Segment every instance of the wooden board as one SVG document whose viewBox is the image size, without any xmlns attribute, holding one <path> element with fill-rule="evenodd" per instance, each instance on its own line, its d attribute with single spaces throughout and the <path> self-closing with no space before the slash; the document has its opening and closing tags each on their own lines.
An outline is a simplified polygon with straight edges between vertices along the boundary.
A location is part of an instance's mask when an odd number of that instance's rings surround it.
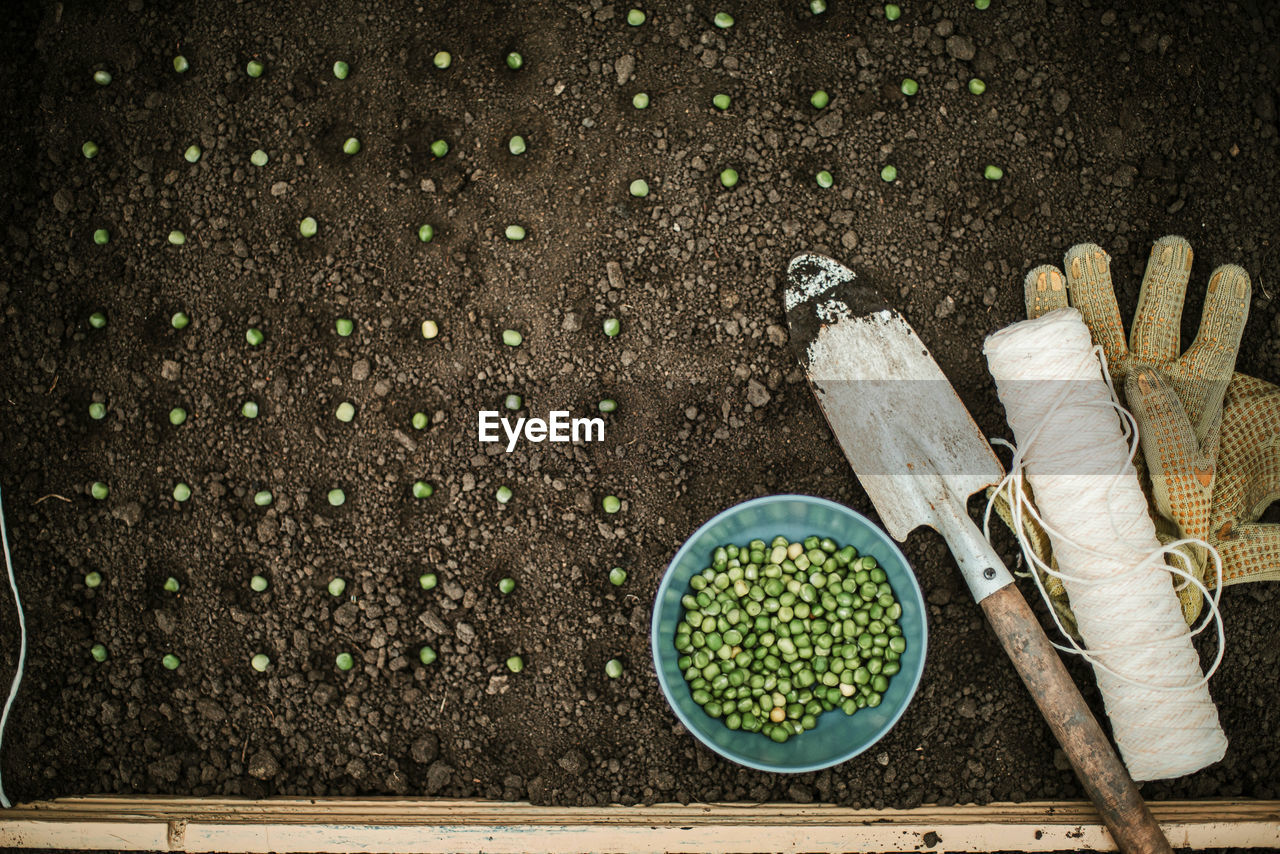
<svg viewBox="0 0 1280 854">
<path fill-rule="evenodd" d="M 505 802 L 421 799 L 349 798 L 241 800 L 210 798 L 171 799 L 138 796 L 69 798 L 21 805 L 0 813 L 0 847 L 242 852 L 484 852 L 653 852 L 791 852 L 854 851 L 1115 850 L 1093 807 L 1083 802 L 1044 802 L 887 810 L 865 810 L 803 805 L 666 804 L 643 807 L 557 808 Z M 1198 801 L 1151 803 L 1151 809 L 1175 847 L 1280 847 L 1280 801 Z"/>
</svg>

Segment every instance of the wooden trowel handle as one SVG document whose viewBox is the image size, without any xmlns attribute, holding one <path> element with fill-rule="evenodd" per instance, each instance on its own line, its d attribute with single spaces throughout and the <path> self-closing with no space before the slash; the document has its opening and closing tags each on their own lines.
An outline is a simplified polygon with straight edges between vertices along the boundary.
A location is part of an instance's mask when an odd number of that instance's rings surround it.
<svg viewBox="0 0 1280 854">
<path fill-rule="evenodd" d="M 1172 852 L 1171 846 L 1143 800 L 1128 772 L 1117 755 L 1018 588 L 1011 583 L 983 599 L 981 604 L 990 623 L 1119 847 L 1122 852 Z"/>
</svg>

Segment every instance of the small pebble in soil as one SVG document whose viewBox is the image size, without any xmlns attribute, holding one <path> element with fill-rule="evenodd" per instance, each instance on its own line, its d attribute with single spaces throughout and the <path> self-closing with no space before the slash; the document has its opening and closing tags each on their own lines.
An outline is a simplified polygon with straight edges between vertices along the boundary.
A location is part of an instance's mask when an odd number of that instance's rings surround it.
<svg viewBox="0 0 1280 854">
<path fill-rule="evenodd" d="M 199 161 L 202 155 L 202 150 L 200 146 L 196 144 L 191 144 L 184 152 L 184 159 L 189 163 L 193 164 Z"/>
<path fill-rule="evenodd" d="M 616 514 L 621 508 L 621 504 L 620 499 L 613 495 L 607 495 L 602 498 L 601 506 L 605 513 L 610 514 Z"/>
<path fill-rule="evenodd" d="M 452 57 L 450 53 L 442 50 L 436 53 L 433 58 L 433 65 L 439 69 L 447 69 L 452 64 Z"/>
<path fill-rule="evenodd" d="M 894 182 L 897 178 L 897 171 L 895 166 L 891 165 L 887 165 L 882 168 L 880 176 L 884 182 Z"/>
<path fill-rule="evenodd" d="M 713 96 L 712 100 L 713 106 L 720 110 L 727 110 L 732 102 L 728 94 L 720 93 Z"/>
<path fill-rule="evenodd" d="M 161 662 L 164 668 L 171 671 L 175 670 L 180 666 L 181 662 L 177 656 L 171 653 L 164 655 Z"/>
<path fill-rule="evenodd" d="M 909 97 L 917 94 L 919 87 L 917 81 L 911 78 L 904 78 L 901 84 L 901 90 L 903 94 Z"/>
<path fill-rule="evenodd" d="M 715 26 L 722 29 L 727 29 L 735 25 L 735 19 L 729 13 L 723 12 L 718 12 L 713 19 Z"/>
<path fill-rule="evenodd" d="M 434 487 L 428 482 L 420 480 L 414 483 L 412 489 L 412 493 L 415 498 L 422 499 L 428 498 L 432 496 L 434 492 Z"/>
<path fill-rule="evenodd" d="M 627 21 L 628 25 L 635 27 L 642 25 L 646 19 L 645 13 L 641 9 L 631 8 L 627 14 Z"/>
<path fill-rule="evenodd" d="M 520 673 L 524 668 L 524 663 L 522 657 L 518 655 L 510 656 L 506 661 L 506 665 L 509 671 L 513 673 Z"/>
<path fill-rule="evenodd" d="M 510 347 L 518 347 L 523 341 L 523 336 L 519 331 L 512 329 L 507 329 L 502 332 L 502 340 L 504 344 Z"/>
<path fill-rule="evenodd" d="M 312 237 L 318 232 L 318 225 L 316 220 L 312 217 L 308 216 L 301 220 L 299 226 L 299 232 L 303 238 L 308 238 Z"/>
<path fill-rule="evenodd" d="M 104 662 L 108 657 L 108 652 L 105 646 L 100 643 L 96 643 L 90 648 L 90 653 L 94 660 L 99 663 Z"/>
<path fill-rule="evenodd" d="M 185 329 L 190 324 L 190 318 L 185 312 L 179 311 L 172 315 L 171 320 L 171 325 L 174 329 L 179 330 Z"/>
<path fill-rule="evenodd" d="M 520 241 L 526 238 L 526 231 L 522 226 L 514 224 L 506 226 L 505 231 L 506 238 L 511 241 Z"/>
<path fill-rule="evenodd" d="M 336 409 L 335 414 L 336 418 L 343 423 L 348 423 L 352 421 L 355 416 L 355 409 L 354 405 L 347 401 L 343 401 Z"/>
<path fill-rule="evenodd" d="M 266 591 L 269 585 L 267 579 L 261 575 L 255 573 L 250 580 L 250 587 L 252 591 L 260 593 Z"/>
<path fill-rule="evenodd" d="M 334 63 L 332 71 L 334 77 L 339 80 L 344 80 L 348 77 L 350 70 L 349 63 L 339 60 Z"/>
<path fill-rule="evenodd" d="M 421 333 L 423 338 L 429 340 L 436 338 L 439 334 L 439 328 L 437 324 L 434 320 L 425 320 L 421 325 Z"/>
<path fill-rule="evenodd" d="M 188 500 L 191 496 L 191 489 L 186 483 L 178 482 L 174 487 L 172 493 L 174 500 L 180 503 Z"/>
<path fill-rule="evenodd" d="M 265 69 L 264 64 L 257 60 L 250 60 L 246 66 L 246 74 L 251 78 L 257 78 L 261 77 Z"/>
<path fill-rule="evenodd" d="M 969 80 L 968 85 L 968 90 L 971 94 L 980 95 L 986 91 L 986 83 L 981 79 L 976 77 Z"/>
<path fill-rule="evenodd" d="M 187 419 L 187 412 L 181 407 L 174 407 L 169 414 L 169 420 L 172 426 L 181 426 Z"/>
<path fill-rule="evenodd" d="M 496 490 L 495 495 L 496 500 L 501 504 L 507 504 L 513 496 L 513 492 L 509 487 L 502 485 Z"/>
<path fill-rule="evenodd" d="M 425 429 L 428 425 L 429 419 L 425 412 L 415 412 L 411 419 L 411 423 L 414 429 L 419 430 Z"/>
<path fill-rule="evenodd" d="M 109 493 L 109 488 L 104 482 L 96 481 L 91 486 L 90 493 L 95 500 L 103 500 L 107 498 Z"/>
<path fill-rule="evenodd" d="M 99 152 L 99 147 L 94 141 L 87 141 L 82 144 L 81 150 L 83 155 L 86 159 L 93 159 Z"/>
<path fill-rule="evenodd" d="M 94 82 L 101 86 L 109 85 L 112 81 L 112 75 L 108 72 L 104 70 L 98 70 L 93 73 L 93 78 Z"/>
<path fill-rule="evenodd" d="M 417 233 L 420 242 L 425 243 L 431 242 L 434 237 L 434 227 L 429 224 L 424 224 L 419 226 Z"/>
<path fill-rule="evenodd" d="M 611 679 L 617 679 L 623 674 L 623 665 L 616 657 L 608 661 L 605 666 L 605 674 Z"/>
<path fill-rule="evenodd" d="M 106 415 L 106 408 L 104 404 L 97 402 L 89 404 L 88 413 L 93 420 L 102 420 Z"/>
<path fill-rule="evenodd" d="M 354 137 L 349 137 L 344 142 L 342 148 L 343 152 L 348 155 L 354 155 L 360 152 L 361 148 L 361 144 L 358 138 Z"/>
<path fill-rule="evenodd" d="M 815 177 L 815 181 L 820 188 L 826 189 L 832 187 L 834 182 L 832 174 L 826 170 L 822 170 L 817 173 Z"/>
<path fill-rule="evenodd" d="M 327 494 L 327 499 L 329 504 L 334 507 L 342 506 L 346 500 L 345 492 L 339 488 L 333 488 Z"/>
<path fill-rule="evenodd" d="M 436 587 L 438 583 L 438 579 L 436 573 L 423 573 L 419 578 L 419 584 L 422 590 L 430 590 Z"/>
<path fill-rule="evenodd" d="M 183 231 L 174 229 L 170 232 L 167 239 L 170 244 L 176 246 L 181 246 L 185 244 L 186 237 Z"/>
<path fill-rule="evenodd" d="M 189 62 L 184 55 L 178 55 L 173 58 L 172 65 L 176 73 L 185 73 L 190 67 Z"/>
<path fill-rule="evenodd" d="M 91 589 L 99 587 L 103 578 L 100 573 L 96 571 L 91 571 L 85 575 L 84 582 L 85 586 Z"/>
<path fill-rule="evenodd" d="M 886 20 L 891 22 L 899 19 L 901 15 L 901 10 L 899 6 L 895 4 L 886 4 L 884 7 L 884 13 Z"/>
<path fill-rule="evenodd" d="M 819 89 L 813 92 L 810 99 L 811 105 L 817 109 L 824 109 L 830 104 L 830 98 L 828 93 L 824 90 Z"/>
<path fill-rule="evenodd" d="M 335 332 L 341 337 L 348 337 L 354 332 L 354 325 L 352 320 L 348 318 L 337 318 L 335 321 Z"/>
<path fill-rule="evenodd" d="M 419 660 L 424 665 L 429 665 L 433 663 L 437 660 L 438 656 L 435 650 L 430 646 L 424 645 L 419 651 Z"/>
<path fill-rule="evenodd" d="M 438 139 L 431 143 L 430 149 L 434 157 L 438 159 L 443 158 L 449 152 L 449 145 L 444 139 Z"/>
<path fill-rule="evenodd" d="M 269 156 L 263 149 L 257 149 L 250 154 L 250 162 L 257 167 L 263 167 L 269 162 Z"/>
<path fill-rule="evenodd" d="M 513 135 L 508 142 L 508 150 L 513 155 L 520 155 L 526 152 L 526 143 L 523 137 L 519 135 Z"/>
<path fill-rule="evenodd" d="M 110 240 L 110 234 L 108 230 L 100 227 L 93 232 L 93 239 L 96 245 L 106 245 Z"/>
<path fill-rule="evenodd" d="M 268 656 L 259 652 L 252 657 L 250 663 L 253 669 L 258 672 L 263 672 L 270 666 L 270 660 Z"/>
<path fill-rule="evenodd" d="M 89 317 L 89 323 L 92 328 L 99 329 L 104 328 L 107 324 L 107 318 L 103 312 L 97 311 L 99 312 L 93 312 Z"/>
<path fill-rule="evenodd" d="M 336 655 L 335 660 L 335 664 L 338 670 L 345 672 L 351 670 L 354 665 L 353 657 L 348 653 L 344 652 Z"/>
<path fill-rule="evenodd" d="M 622 586 L 627 579 L 627 573 L 622 567 L 613 567 L 609 573 L 609 581 L 614 586 Z"/>
<path fill-rule="evenodd" d="M 273 495 L 271 491 L 267 490 L 261 490 L 254 494 L 254 504 L 260 507 L 265 507 L 270 505 L 273 501 Z"/>
<path fill-rule="evenodd" d="M 984 170 L 984 177 L 990 181 L 999 181 L 1004 175 L 1002 168 L 994 165 L 987 165 Z"/>
<path fill-rule="evenodd" d="M 505 58 L 507 67 L 512 70 L 518 70 L 523 67 L 524 61 L 521 54 L 513 51 L 508 53 Z"/>
<path fill-rule="evenodd" d="M 644 92 L 640 92 L 633 95 L 632 102 L 634 108 L 644 110 L 650 105 L 650 96 Z"/>
<path fill-rule="evenodd" d="M 251 346 L 258 346 L 264 341 L 264 335 L 258 328 L 251 327 L 246 330 L 245 337 L 247 343 Z"/>
</svg>

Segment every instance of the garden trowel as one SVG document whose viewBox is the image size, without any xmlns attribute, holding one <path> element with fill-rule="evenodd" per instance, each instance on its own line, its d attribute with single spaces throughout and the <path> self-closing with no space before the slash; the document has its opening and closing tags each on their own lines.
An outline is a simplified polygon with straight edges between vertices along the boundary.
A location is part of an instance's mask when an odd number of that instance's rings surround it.
<svg viewBox="0 0 1280 854">
<path fill-rule="evenodd" d="M 871 285 L 838 262 L 816 253 L 803 253 L 791 259 L 784 300 L 793 346 L 831 429 L 889 533 L 901 542 L 918 526 L 931 526 L 945 538 L 967 583 L 1122 851 L 1171 851 L 1170 846 L 1000 558 L 967 514 L 967 497 L 1003 479 L 1002 466 L 943 372 L 903 316 L 887 305 Z"/>
</svg>

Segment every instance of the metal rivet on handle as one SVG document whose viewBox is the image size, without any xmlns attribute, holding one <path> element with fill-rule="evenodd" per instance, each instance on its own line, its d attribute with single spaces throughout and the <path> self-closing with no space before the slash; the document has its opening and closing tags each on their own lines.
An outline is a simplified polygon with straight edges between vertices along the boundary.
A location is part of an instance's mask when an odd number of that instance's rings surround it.
<svg viewBox="0 0 1280 854">
<path fill-rule="evenodd" d="M 983 572 L 983 577 L 988 580 L 992 579 L 996 576 L 996 572 L 995 568 L 991 567 L 986 567 Z"/>
</svg>

